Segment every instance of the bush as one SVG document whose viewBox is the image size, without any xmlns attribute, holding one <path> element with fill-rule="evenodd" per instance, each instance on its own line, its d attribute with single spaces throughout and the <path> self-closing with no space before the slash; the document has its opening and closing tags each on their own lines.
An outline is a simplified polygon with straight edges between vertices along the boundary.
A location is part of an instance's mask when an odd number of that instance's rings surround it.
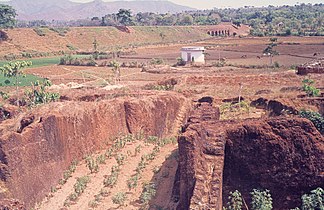
<svg viewBox="0 0 324 210">
<path fill-rule="evenodd" d="M 302 196 L 302 210 L 323 210 L 324 208 L 324 191 L 322 188 L 318 188 L 316 189 L 311 191 L 311 194 L 306 194 Z"/>
<path fill-rule="evenodd" d="M 91 173 L 97 173 L 99 170 L 99 166 L 96 160 L 95 160 L 90 156 L 89 155 L 86 159 L 86 165 L 89 169 Z"/>
<path fill-rule="evenodd" d="M 85 177 L 81 177 L 77 178 L 77 181 L 74 186 L 74 190 L 77 195 L 81 195 L 84 191 L 86 189 L 87 185 L 90 182 L 90 178 L 87 176 L 83 176 Z"/>
<path fill-rule="evenodd" d="M 145 183 L 147 184 L 143 184 L 143 190 L 140 196 L 140 200 L 142 204 L 148 204 L 153 197 L 155 196 L 156 192 L 156 187 L 154 183 Z"/>
<path fill-rule="evenodd" d="M 25 98 L 24 98 L 27 103 L 28 106 L 34 106 L 51 102 L 57 101 L 61 98 L 60 97 L 59 93 L 52 92 L 48 92 L 46 91 L 46 87 L 50 87 L 51 86 L 51 82 L 49 80 L 45 80 L 44 82 L 37 81 L 32 83 L 32 89 L 26 90 L 25 93 Z"/>
<path fill-rule="evenodd" d="M 163 59 L 159 58 L 152 58 L 150 62 L 151 65 L 159 65 L 164 64 L 164 63 Z"/>
<path fill-rule="evenodd" d="M 313 86 L 312 85 L 316 82 L 313 80 L 309 79 L 305 79 L 302 81 L 303 85 L 302 87 L 303 91 L 305 91 L 308 97 L 316 97 L 320 95 L 320 90 L 316 88 Z"/>
<path fill-rule="evenodd" d="M 321 116 L 320 113 L 312 111 L 305 110 L 301 110 L 299 113 L 300 117 L 305 118 L 311 121 L 320 133 L 324 134 L 324 117 Z"/>
<path fill-rule="evenodd" d="M 114 196 L 112 198 L 113 203 L 116 204 L 120 205 L 124 205 L 125 202 L 127 198 L 126 194 L 124 192 L 120 192 L 118 193 Z"/>
<path fill-rule="evenodd" d="M 33 30 L 35 31 L 37 35 L 41 36 L 45 36 L 46 34 L 44 30 L 40 28 L 34 28 Z"/>
<path fill-rule="evenodd" d="M 228 204 L 227 202 L 228 208 L 226 209 L 231 210 L 241 210 L 243 205 L 243 201 L 241 193 L 237 190 L 233 192 L 230 192 L 230 194 L 228 198 L 229 200 Z"/>
<path fill-rule="evenodd" d="M 272 210 L 272 198 L 269 190 L 262 191 L 254 189 L 252 189 L 254 190 L 250 193 L 252 197 L 251 206 L 252 208 L 250 209 L 255 210 Z"/>
</svg>

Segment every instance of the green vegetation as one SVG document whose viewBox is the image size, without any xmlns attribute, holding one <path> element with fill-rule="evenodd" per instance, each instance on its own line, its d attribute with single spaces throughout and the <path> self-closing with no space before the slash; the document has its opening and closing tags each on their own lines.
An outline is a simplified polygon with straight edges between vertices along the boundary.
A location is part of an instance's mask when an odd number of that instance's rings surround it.
<svg viewBox="0 0 324 210">
<path fill-rule="evenodd" d="M 45 80 L 42 78 L 34 75 L 28 74 L 24 75 L 19 75 L 18 78 L 18 82 L 19 80 L 18 86 L 24 87 L 25 86 L 30 86 L 35 82 Z M 15 78 L 7 78 L 2 75 L 0 75 L 0 86 L 15 86 Z"/>
<path fill-rule="evenodd" d="M 72 161 L 71 165 L 69 166 L 68 170 L 64 171 L 63 176 L 63 177 L 59 182 L 59 184 L 63 185 L 63 183 L 64 185 L 71 176 L 72 178 L 72 173 L 74 173 L 76 169 L 76 167 L 78 163 L 77 161 Z"/>
<path fill-rule="evenodd" d="M 110 188 L 114 187 L 117 183 L 120 170 L 119 166 L 113 166 L 111 170 L 111 174 L 105 178 L 103 183 L 105 187 L 110 187 Z"/>
<path fill-rule="evenodd" d="M 15 17 L 17 16 L 16 11 L 13 7 L 8 5 L 0 4 L 0 28 L 11 28 L 15 26 L 16 22 Z M 0 35 L 0 39 L 1 41 L 1 37 Z"/>
<path fill-rule="evenodd" d="M 84 191 L 86 189 L 87 185 L 90 181 L 90 178 L 87 176 L 83 176 L 85 177 L 79 177 L 74 185 L 74 192 L 70 194 L 67 198 L 64 203 L 64 206 L 67 207 L 73 204 Z"/>
<path fill-rule="evenodd" d="M 17 61 L 15 62 L 9 62 L 8 64 L 2 65 L 4 66 L 0 68 L 0 70 L 6 78 L 13 78 L 15 79 L 16 95 L 18 96 L 19 77 L 23 75 L 22 69 L 26 68 L 27 66 L 31 66 L 32 64 L 31 62 L 27 61 Z M 17 106 L 19 106 L 19 99 L 17 99 Z"/>
<path fill-rule="evenodd" d="M 272 205 L 272 198 L 269 190 L 262 191 L 254 189 L 252 189 L 254 190 L 250 193 L 252 198 L 251 205 L 251 209 L 254 210 L 270 210 L 273 208 Z"/>
<path fill-rule="evenodd" d="M 314 190 L 312 190 L 310 194 L 306 194 L 302 196 L 302 205 L 301 209 L 304 210 L 323 210 L 324 208 L 324 191 L 322 188 L 318 188 Z"/>
<path fill-rule="evenodd" d="M 152 58 L 150 62 L 151 65 L 159 65 L 164 64 L 164 63 L 163 59 L 159 58 Z"/>
<path fill-rule="evenodd" d="M 278 39 L 276 38 L 270 38 L 270 42 L 267 46 L 263 51 L 263 54 L 265 54 L 269 56 L 270 60 L 270 67 L 272 64 L 272 57 L 279 54 L 278 52 L 274 50 L 274 46 L 275 48 L 278 44 L 277 45 Z M 278 64 L 277 65 L 278 67 Z"/>
<path fill-rule="evenodd" d="M 271 6 L 259 8 L 255 7 L 247 7 L 235 9 L 218 9 L 199 11 L 192 11 L 175 14 L 165 13 L 167 14 L 143 13 L 138 13 L 133 16 L 129 10 L 123 10 L 116 14 L 110 14 L 103 16 L 101 22 L 98 17 L 97 20 L 92 22 L 104 26 L 128 25 L 151 26 L 162 26 L 185 25 L 214 25 L 223 22 L 231 22 L 237 26 L 244 24 L 252 26 L 251 34 L 255 36 L 272 36 L 277 35 L 281 36 L 300 35 L 309 35 L 320 36 L 324 35 L 323 16 L 320 15 L 324 8 L 324 4 L 313 4 L 315 5 L 301 3 L 303 4 L 292 6 L 281 6 L 277 7 Z M 163 33 L 160 39 L 164 39 Z"/>
<path fill-rule="evenodd" d="M 87 156 L 85 162 L 86 160 L 86 165 L 92 174 L 93 173 L 97 173 L 99 170 L 99 166 L 97 161 L 90 156 Z"/>
<path fill-rule="evenodd" d="M 51 28 L 53 27 L 50 28 L 48 29 L 57 33 L 61 36 L 65 36 L 68 32 L 69 31 L 71 30 L 68 28 Z"/>
<path fill-rule="evenodd" d="M 306 118 L 312 122 L 319 132 L 323 134 L 324 132 L 324 117 L 322 117 L 320 113 L 312 111 L 306 110 L 301 110 L 299 113 L 300 117 L 305 118 Z"/>
<path fill-rule="evenodd" d="M 113 195 L 112 199 L 113 203 L 116 204 L 120 205 L 120 206 L 124 205 L 125 202 L 127 198 L 126 193 L 122 192 L 117 193 L 114 197 Z"/>
<path fill-rule="evenodd" d="M 35 31 L 37 35 L 41 36 L 45 36 L 46 34 L 45 29 L 43 28 L 34 28 L 33 30 Z"/>
<path fill-rule="evenodd" d="M 315 97 L 320 95 L 320 90 L 314 87 L 313 84 L 316 82 L 313 80 L 309 79 L 305 79 L 301 82 L 303 83 L 302 90 L 306 93 L 308 97 Z"/>
<path fill-rule="evenodd" d="M 141 194 L 140 196 L 140 200 L 142 204 L 147 205 L 148 205 L 151 200 L 156 194 L 156 187 L 154 183 L 144 183 L 143 185 L 143 189 Z"/>
<path fill-rule="evenodd" d="M 229 202 L 227 204 L 228 207 L 226 208 L 229 210 L 241 210 L 243 205 L 243 201 L 241 193 L 237 190 L 233 192 L 230 192 L 230 194 L 228 198 Z"/>
<path fill-rule="evenodd" d="M 51 82 L 48 80 L 44 80 L 44 82 L 37 81 L 32 83 L 32 89 L 27 89 L 25 92 L 25 96 L 24 100 L 26 101 L 27 105 L 31 107 L 34 106 L 51 102 L 57 101 L 60 99 L 60 95 L 57 93 L 51 92 L 47 92 L 45 88 L 51 86 Z"/>
<path fill-rule="evenodd" d="M 254 188 L 250 194 L 251 196 L 251 210 L 272 210 L 272 198 L 269 190 L 265 190 L 263 191 L 255 189 Z M 246 204 L 241 194 L 237 189 L 236 191 L 232 192 L 230 192 L 228 199 L 227 207 L 223 207 L 224 210 L 242 210 L 243 208 L 243 203 L 244 205 L 245 209 L 249 209 Z"/>
</svg>

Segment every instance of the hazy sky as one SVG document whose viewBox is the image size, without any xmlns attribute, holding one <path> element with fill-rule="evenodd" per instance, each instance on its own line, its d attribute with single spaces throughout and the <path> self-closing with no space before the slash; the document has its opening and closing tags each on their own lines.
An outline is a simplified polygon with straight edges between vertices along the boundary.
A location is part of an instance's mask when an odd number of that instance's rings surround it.
<svg viewBox="0 0 324 210">
<path fill-rule="evenodd" d="M 272 5 L 274 6 L 279 5 L 294 5 L 298 3 L 314 3 L 312 4 L 319 3 L 323 3 L 323 0 L 299 0 L 301 1 L 295 0 L 244 0 L 193 0 L 169 0 L 172 2 L 179 4 L 196 8 L 201 9 L 217 7 L 219 8 L 230 7 L 254 6 L 265 6 Z M 92 0 L 73 0 L 71 1 L 80 2 L 88 2 Z M 103 0 L 106 1 L 114 1 L 112 0 Z"/>
</svg>

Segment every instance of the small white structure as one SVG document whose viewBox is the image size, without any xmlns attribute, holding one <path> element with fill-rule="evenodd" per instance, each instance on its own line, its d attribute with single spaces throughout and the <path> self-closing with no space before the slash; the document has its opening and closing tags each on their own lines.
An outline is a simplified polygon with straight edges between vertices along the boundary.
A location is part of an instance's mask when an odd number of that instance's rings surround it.
<svg viewBox="0 0 324 210">
<path fill-rule="evenodd" d="M 183 47 L 181 50 L 181 56 L 182 60 L 186 62 L 187 63 L 191 63 L 189 62 L 196 63 L 205 63 L 205 53 L 204 55 L 205 50 L 204 47 Z"/>
</svg>

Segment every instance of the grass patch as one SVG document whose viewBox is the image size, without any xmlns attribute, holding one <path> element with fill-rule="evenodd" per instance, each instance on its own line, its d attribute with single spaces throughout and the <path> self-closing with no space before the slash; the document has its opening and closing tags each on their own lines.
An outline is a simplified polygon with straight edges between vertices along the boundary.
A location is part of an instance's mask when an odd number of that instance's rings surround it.
<svg viewBox="0 0 324 210">
<path fill-rule="evenodd" d="M 37 81 L 42 81 L 45 79 L 34 75 L 28 74 L 26 75 L 22 75 L 18 76 L 18 82 L 19 80 L 18 86 L 31 86 L 31 84 Z M 15 86 L 16 81 L 14 77 L 11 78 L 5 77 L 1 74 L 0 75 L 0 86 Z"/>
<path fill-rule="evenodd" d="M 29 59 L 27 60 L 32 62 L 32 66 L 27 68 L 33 68 L 46 66 L 59 64 L 60 62 L 60 56 L 56 57 L 49 57 L 41 58 Z M 87 55 L 74 55 L 71 57 L 76 58 L 88 58 L 92 56 Z M 9 63 L 9 61 L 5 61 L 4 60 L 0 61 L 0 66 L 4 66 L 2 65 Z"/>
</svg>

